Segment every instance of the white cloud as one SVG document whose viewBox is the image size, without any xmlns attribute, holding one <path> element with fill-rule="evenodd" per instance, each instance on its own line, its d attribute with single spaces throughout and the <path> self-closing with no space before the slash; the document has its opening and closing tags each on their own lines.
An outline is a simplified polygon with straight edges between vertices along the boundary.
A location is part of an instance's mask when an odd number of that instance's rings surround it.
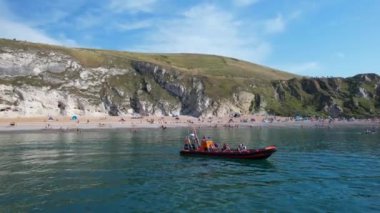
<svg viewBox="0 0 380 213">
<path fill-rule="evenodd" d="M 134 13 L 143 12 L 148 12 L 152 11 L 153 7 L 157 0 L 111 0 L 108 8 L 117 13 L 124 12 Z"/>
<path fill-rule="evenodd" d="M 300 18 L 302 16 L 303 12 L 302 10 L 297 10 L 292 12 L 291 12 L 288 17 L 288 21 L 289 21 Z"/>
<path fill-rule="evenodd" d="M 258 0 L 233 0 L 234 4 L 241 7 L 244 7 L 255 4 L 256 3 L 260 1 Z"/>
<path fill-rule="evenodd" d="M 3 20 L 0 20 L 0 25 L 2 29 L 0 32 L 0 37 L 5 38 L 13 39 L 14 38 L 18 40 L 25 40 L 34 42 L 38 42 L 52 44 L 60 44 L 62 43 L 48 36 L 44 33 L 43 32 L 30 27 L 23 24 L 7 20 Z"/>
<path fill-rule="evenodd" d="M 126 23 L 120 24 L 116 24 L 115 28 L 116 27 L 119 30 L 124 31 L 137 30 L 146 28 L 151 27 L 152 23 L 150 20 L 142 20 L 144 21 L 140 21 L 132 22 L 134 21 L 129 21 Z"/>
<path fill-rule="evenodd" d="M 4 1 L 0 1 L 0 27 L 1 25 L 0 37 L 3 38 L 23 40 L 34 42 L 45 43 L 50 44 L 61 45 L 78 46 L 75 41 L 67 38 L 62 35 L 59 37 L 62 39 L 55 39 L 48 35 L 42 30 L 14 20 L 16 16 L 10 11 Z"/>
<path fill-rule="evenodd" d="M 106 19 L 107 15 L 104 11 L 93 10 L 89 10 L 77 17 L 76 16 L 75 22 L 75 26 L 79 29 L 87 29 L 92 28 L 96 26 L 104 26 L 104 23 Z"/>
<path fill-rule="evenodd" d="M 82 13 L 74 18 L 74 26 L 78 29 L 83 30 L 94 29 L 101 26 L 103 30 L 119 30 L 123 31 L 134 30 L 149 27 L 148 21 L 134 21 L 130 19 L 134 14 L 141 12 L 151 12 L 155 7 L 156 0 L 109 0 L 109 5 L 95 6 L 89 9 L 82 11 Z"/>
<path fill-rule="evenodd" d="M 264 60 L 271 51 L 271 45 L 257 37 L 253 31 L 235 20 L 234 15 L 226 11 L 221 10 L 210 4 L 203 4 L 194 7 L 183 13 L 180 18 L 170 21 L 164 21 L 156 25 L 157 29 L 154 29 L 152 34 L 149 34 L 145 39 L 145 44 L 136 46 L 135 49 L 139 51 L 168 52 L 183 52 L 200 53 L 224 55 L 257 62 Z"/>
<path fill-rule="evenodd" d="M 335 57 L 341 59 L 343 59 L 347 56 L 342 52 L 336 52 L 334 55 Z"/>
<path fill-rule="evenodd" d="M 60 45 L 63 45 L 71 47 L 80 47 L 80 45 L 73 39 L 68 38 L 64 33 L 60 33 L 58 36 L 58 40 Z"/>
<path fill-rule="evenodd" d="M 264 25 L 265 29 L 265 32 L 270 34 L 279 33 L 283 32 L 285 30 L 286 24 L 286 23 L 282 15 L 280 14 L 278 14 L 275 18 L 271 19 L 265 21 Z"/>
<path fill-rule="evenodd" d="M 0 19 L 3 19 L 3 17 L 12 17 L 13 15 L 9 10 L 4 0 L 0 0 Z"/>
<path fill-rule="evenodd" d="M 313 61 L 309 61 L 311 62 L 306 62 L 291 64 L 280 66 L 279 65 L 280 69 L 285 70 L 289 72 L 295 73 L 300 75 L 309 76 L 318 76 L 321 69 L 321 66 L 319 62 Z"/>
</svg>

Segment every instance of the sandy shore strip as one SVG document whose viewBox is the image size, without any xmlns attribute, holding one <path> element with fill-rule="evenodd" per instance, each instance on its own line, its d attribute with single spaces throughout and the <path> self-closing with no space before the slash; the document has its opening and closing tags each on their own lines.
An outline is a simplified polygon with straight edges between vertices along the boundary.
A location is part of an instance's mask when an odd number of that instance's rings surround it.
<svg viewBox="0 0 380 213">
<path fill-rule="evenodd" d="M 64 116 L 48 117 L 49 116 L 32 117 L 0 118 L 0 132 L 19 131 L 38 131 L 42 130 L 65 131 L 77 131 L 95 129 L 117 129 L 122 128 L 129 129 L 152 128 L 162 128 L 162 129 L 179 127 L 188 128 L 198 127 L 207 128 L 229 128 L 252 127 L 286 127 L 309 128 L 328 128 L 350 126 L 361 126 L 376 129 L 380 129 L 380 119 L 367 119 L 347 121 L 348 120 L 330 120 L 326 119 L 322 120 L 311 120 L 297 121 L 291 118 L 283 117 L 273 117 L 253 115 L 244 115 L 237 118 L 225 117 L 217 117 L 197 118 L 189 116 L 180 116 L 174 117 L 164 116 L 160 117 L 154 116 L 135 117 L 127 116 L 105 116 L 99 117 L 81 116 L 74 120 L 68 116 Z"/>
</svg>

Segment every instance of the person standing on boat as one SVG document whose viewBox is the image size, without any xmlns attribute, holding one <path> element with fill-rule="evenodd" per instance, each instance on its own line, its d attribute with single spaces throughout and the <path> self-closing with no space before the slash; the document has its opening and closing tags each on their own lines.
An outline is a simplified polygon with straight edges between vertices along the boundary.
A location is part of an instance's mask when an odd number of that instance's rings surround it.
<svg viewBox="0 0 380 213">
<path fill-rule="evenodd" d="M 197 141 L 197 137 L 196 137 L 195 133 L 191 133 L 189 136 L 189 139 L 192 150 L 197 150 L 199 145 Z"/>
</svg>

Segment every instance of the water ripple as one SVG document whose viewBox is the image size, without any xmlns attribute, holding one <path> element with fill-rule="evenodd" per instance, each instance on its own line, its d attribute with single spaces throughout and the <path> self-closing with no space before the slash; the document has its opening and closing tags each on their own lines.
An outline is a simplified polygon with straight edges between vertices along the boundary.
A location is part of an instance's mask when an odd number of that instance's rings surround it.
<svg viewBox="0 0 380 213">
<path fill-rule="evenodd" d="M 283 211 L 288 209 L 297 212 L 342 211 L 353 212 L 380 211 L 378 200 L 380 200 L 380 160 L 378 156 L 380 149 L 377 137 L 354 134 L 352 129 L 334 131 L 307 129 L 265 129 L 204 130 L 205 134 L 213 136 L 217 141 L 229 141 L 233 145 L 238 144 L 234 137 L 239 137 L 239 141 L 248 141 L 248 146 L 278 145 L 279 151 L 266 161 L 246 161 L 183 157 L 178 155 L 182 136 L 187 134 L 187 130 L 142 130 L 138 133 L 118 131 L 71 133 L 44 133 L 0 134 L 0 211 L 100 211 L 163 212 L 181 211 L 208 212 L 212 211 L 225 212 Z"/>
</svg>

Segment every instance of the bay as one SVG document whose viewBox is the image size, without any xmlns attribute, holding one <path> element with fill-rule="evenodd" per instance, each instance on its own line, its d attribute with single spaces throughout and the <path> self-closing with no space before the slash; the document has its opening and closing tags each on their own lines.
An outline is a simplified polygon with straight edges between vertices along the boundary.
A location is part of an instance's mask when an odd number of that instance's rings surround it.
<svg viewBox="0 0 380 213">
<path fill-rule="evenodd" d="M 179 151 L 182 147 L 183 137 L 189 133 L 187 129 L 173 129 L 111 130 L 80 132 L 44 132 L 0 133 L 0 211 L 13 211 L 60 212 L 79 211 L 102 212 L 179 212 L 252 212 L 256 211 L 273 212 L 380 212 L 380 133 L 362 135 L 364 129 L 356 128 L 314 129 L 290 128 L 238 128 L 234 129 L 201 129 L 200 133 L 211 137 L 218 142 L 226 142 L 234 146 L 242 142 L 252 148 L 275 144 L 279 150 L 267 160 L 254 161 L 238 160 L 228 160 L 180 156 Z"/>
</svg>

